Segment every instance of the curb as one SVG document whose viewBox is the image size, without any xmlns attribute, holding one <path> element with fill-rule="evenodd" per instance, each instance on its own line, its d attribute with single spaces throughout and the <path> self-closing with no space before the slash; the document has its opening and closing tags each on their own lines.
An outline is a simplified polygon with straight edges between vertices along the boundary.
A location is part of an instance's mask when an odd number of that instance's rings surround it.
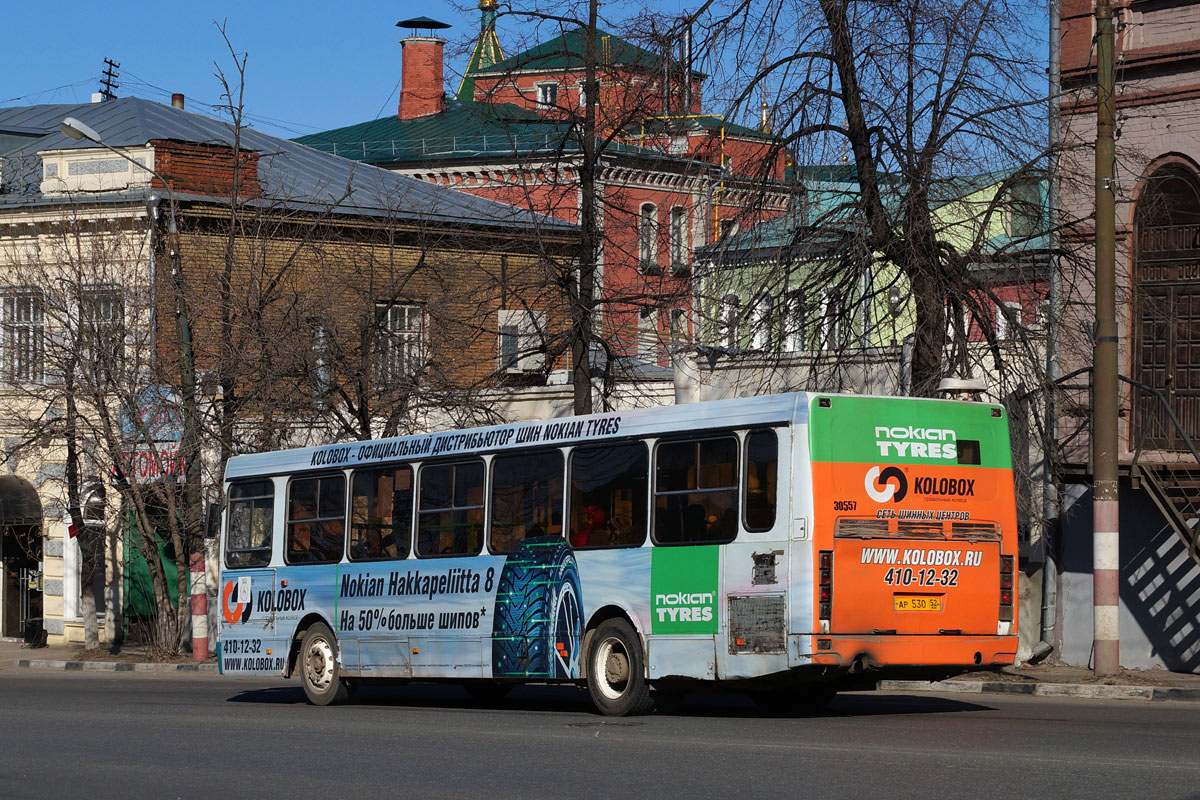
<svg viewBox="0 0 1200 800">
<path fill-rule="evenodd" d="M 1154 687 L 1123 685 L 1039 683 L 1020 683 L 997 681 L 969 681 L 953 680 L 939 681 L 883 680 L 878 683 L 877 690 L 893 691 L 943 692 L 981 694 L 1015 694 L 1048 697 L 1079 697 L 1097 699 L 1109 699 L 1200 702 L 1200 688 L 1168 687 Z"/>
<path fill-rule="evenodd" d="M 217 673 L 217 664 L 182 664 L 122 662 L 70 661 L 33 659 L 21 659 L 16 662 L 16 666 L 23 668 L 73 671 L 140 672 L 190 672 Z"/>
</svg>

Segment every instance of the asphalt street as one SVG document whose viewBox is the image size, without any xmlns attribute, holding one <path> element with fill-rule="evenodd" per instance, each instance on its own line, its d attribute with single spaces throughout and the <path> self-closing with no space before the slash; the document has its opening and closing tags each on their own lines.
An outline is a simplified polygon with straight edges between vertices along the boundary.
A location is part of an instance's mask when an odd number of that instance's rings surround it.
<svg viewBox="0 0 1200 800">
<path fill-rule="evenodd" d="M 1200 796 L 1200 704 L 985 696 L 859 693 L 840 696 L 820 717 L 782 718 L 765 714 L 736 693 L 696 696 L 677 713 L 626 719 L 597 717 L 582 691 L 551 687 L 521 687 L 498 708 L 481 707 L 456 686 L 364 687 L 351 706 L 310 708 L 295 681 L 180 674 L 86 673 L 4 669 L 0 677 L 0 798 L 121 798 L 418 797 L 556 798 L 893 797 L 1154 797 L 1159 800 Z"/>
</svg>

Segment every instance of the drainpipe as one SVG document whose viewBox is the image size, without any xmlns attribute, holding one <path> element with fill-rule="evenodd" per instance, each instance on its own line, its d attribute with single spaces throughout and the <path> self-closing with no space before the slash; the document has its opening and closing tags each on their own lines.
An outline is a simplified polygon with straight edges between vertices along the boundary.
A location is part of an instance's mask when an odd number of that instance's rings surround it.
<svg viewBox="0 0 1200 800">
<path fill-rule="evenodd" d="M 1045 455 L 1042 540 L 1043 552 L 1040 639 L 1033 647 L 1027 663 L 1036 664 L 1051 655 L 1056 647 L 1058 569 L 1057 546 L 1059 516 L 1057 490 L 1054 479 L 1052 458 L 1057 444 L 1057 423 L 1056 384 L 1060 371 L 1058 356 L 1058 327 L 1061 287 L 1058 255 L 1059 235 L 1058 231 L 1060 195 L 1058 181 L 1060 166 L 1058 147 L 1060 142 L 1058 106 L 1061 89 L 1060 69 L 1061 45 L 1061 0 L 1049 0 L 1049 33 L 1050 55 L 1049 86 L 1050 108 L 1048 138 L 1050 161 L 1048 188 L 1049 306 L 1046 323 L 1046 418 L 1045 427 L 1049 441 Z"/>
</svg>

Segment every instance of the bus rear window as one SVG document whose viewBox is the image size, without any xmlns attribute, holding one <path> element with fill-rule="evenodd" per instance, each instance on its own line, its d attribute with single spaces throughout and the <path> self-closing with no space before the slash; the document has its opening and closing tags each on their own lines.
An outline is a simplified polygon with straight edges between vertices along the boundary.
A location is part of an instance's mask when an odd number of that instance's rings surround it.
<svg viewBox="0 0 1200 800">
<path fill-rule="evenodd" d="M 737 502 L 738 498 L 737 464 L 738 458 L 738 441 L 734 436 L 707 439 L 661 443 L 656 451 L 654 539 L 659 544 L 722 543 L 732 541 L 736 535 L 738 524 Z"/>
<path fill-rule="evenodd" d="M 562 507 L 564 458 L 559 450 L 515 455 L 497 456 L 492 463 L 492 496 L 489 550 L 497 554 L 508 553 L 525 539 L 546 536 L 562 536 Z"/>
<path fill-rule="evenodd" d="M 417 551 L 418 557 L 431 557 L 443 555 L 477 555 L 481 552 L 484 517 L 484 465 L 481 459 L 457 463 L 426 465 L 420 471 Z"/>
<path fill-rule="evenodd" d="M 225 551 L 226 565 L 231 568 L 266 566 L 271 560 L 274 485 L 270 480 L 231 484 L 228 494 L 228 528 Z"/>
<path fill-rule="evenodd" d="M 413 476 L 411 466 L 404 466 L 355 471 L 352 486 L 349 553 L 351 560 L 363 561 L 406 558 L 410 550 L 411 520 L 413 505 Z"/>
</svg>

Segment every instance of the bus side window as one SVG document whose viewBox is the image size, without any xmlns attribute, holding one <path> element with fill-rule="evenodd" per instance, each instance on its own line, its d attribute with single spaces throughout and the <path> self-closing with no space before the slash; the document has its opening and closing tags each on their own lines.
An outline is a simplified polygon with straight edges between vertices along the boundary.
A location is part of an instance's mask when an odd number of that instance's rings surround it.
<svg viewBox="0 0 1200 800">
<path fill-rule="evenodd" d="M 256 481 L 231 484 L 228 494 L 228 530 L 225 549 L 227 567 L 257 567 L 269 564 L 271 557 L 274 487 L 271 480 Z"/>
<path fill-rule="evenodd" d="M 498 456 L 492 462 L 492 498 L 489 549 L 496 554 L 507 554 L 524 539 L 545 536 L 562 536 L 563 454 L 557 450 Z"/>
<path fill-rule="evenodd" d="M 642 443 L 619 444 L 579 447 L 571 452 L 570 527 L 570 544 L 577 548 L 638 547 L 645 541 L 647 527 L 646 508 L 649 460 L 647 446 Z"/>
<path fill-rule="evenodd" d="M 484 515 L 484 466 L 482 459 L 448 464 L 428 464 L 421 467 L 420 476 L 417 545 L 417 556 L 422 557 L 445 555 L 477 555 L 481 552 Z"/>
<path fill-rule="evenodd" d="M 778 445 L 776 433 L 771 429 L 750 431 L 746 439 L 746 458 L 745 527 L 747 531 L 761 532 L 770 530 L 774 526 L 776 515 L 777 493 Z"/>
<path fill-rule="evenodd" d="M 341 560 L 344 544 L 345 512 L 345 475 L 338 474 L 308 478 L 294 479 L 290 482 L 285 556 L 288 564 L 323 563 L 335 563 Z"/>
<path fill-rule="evenodd" d="M 737 475 L 738 441 L 731 435 L 717 438 L 660 443 L 656 451 L 654 541 L 659 544 L 721 543 L 733 541 L 738 529 L 737 515 L 738 483 Z"/>
<path fill-rule="evenodd" d="M 362 561 L 407 558 L 410 548 L 413 503 L 413 471 L 409 465 L 356 471 L 352 480 L 349 556 L 351 560 Z"/>
</svg>

